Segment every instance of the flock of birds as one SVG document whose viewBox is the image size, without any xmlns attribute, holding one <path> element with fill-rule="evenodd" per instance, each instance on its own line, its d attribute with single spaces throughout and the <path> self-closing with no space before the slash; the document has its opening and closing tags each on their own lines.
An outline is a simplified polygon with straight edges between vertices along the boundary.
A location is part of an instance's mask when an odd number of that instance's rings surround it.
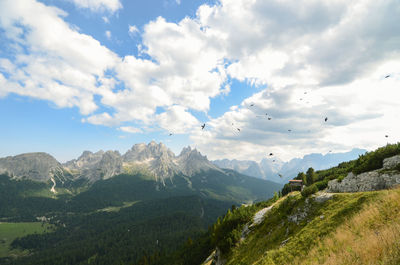
<svg viewBox="0 0 400 265">
<path fill-rule="evenodd" d="M 257 115 L 256 117 L 267 117 L 268 120 L 272 120 L 272 117 L 268 116 L 268 113 L 265 113 L 265 116 L 263 115 Z M 202 131 L 203 130 L 204 130 L 206 126 L 206 123 L 204 123 L 200 126 Z M 253 103 L 251 103 L 248 108 L 254 107 L 256 105 Z M 391 76 L 390 74 L 383 77 L 386 79 L 390 77 Z M 325 117 L 324 120 L 324 122 L 326 122 L 328 121 L 328 117 Z M 275 156 L 274 155 L 273 153 L 269 153 L 269 157 Z M 240 128 L 236 128 L 236 129 L 239 133 L 241 130 Z M 385 135 L 385 138 L 388 138 L 389 136 L 390 135 Z M 288 129 L 288 132 L 292 132 L 292 130 L 290 129 Z M 277 174 L 282 178 L 283 177 L 281 174 Z M 302 98 L 298 99 L 301 101 L 304 99 Z M 277 161 L 275 159 L 271 161 L 273 162 Z M 169 136 L 171 136 L 174 134 L 170 133 Z M 307 91 L 303 93 L 306 95 L 307 93 Z M 333 150 L 329 150 L 329 153 L 333 152 L 331 151 Z M 232 123 L 232 126 L 234 126 L 234 123 Z M 305 102 L 308 103 L 310 102 Z"/>
</svg>

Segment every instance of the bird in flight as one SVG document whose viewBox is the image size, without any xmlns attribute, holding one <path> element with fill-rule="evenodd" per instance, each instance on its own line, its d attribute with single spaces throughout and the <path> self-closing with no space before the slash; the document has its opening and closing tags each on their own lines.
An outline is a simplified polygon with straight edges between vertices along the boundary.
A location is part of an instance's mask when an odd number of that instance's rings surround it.
<svg viewBox="0 0 400 265">
<path fill-rule="evenodd" d="M 169 136 L 172 136 L 174 134 L 170 133 L 169 132 Z"/>
<path fill-rule="evenodd" d="M 291 132 L 293 130 L 289 129 L 288 128 L 288 132 Z"/>
<path fill-rule="evenodd" d="M 275 160 L 271 161 L 274 162 L 275 162 Z"/>
<path fill-rule="evenodd" d="M 278 174 L 278 175 L 281 179 L 283 176 L 282 174 Z"/>
<path fill-rule="evenodd" d="M 328 118 L 329 117 L 325 117 L 324 121 L 325 119 L 325 122 L 327 122 Z"/>
<path fill-rule="evenodd" d="M 384 136 L 387 138 L 390 136 L 386 135 Z"/>
<path fill-rule="evenodd" d="M 270 116 L 269 118 L 268 116 L 268 120 L 271 120 Z"/>
<path fill-rule="evenodd" d="M 205 124 L 201 125 L 202 131 L 204 129 L 206 124 L 204 123 Z"/>
<path fill-rule="evenodd" d="M 304 92 L 304 94 L 307 94 L 307 92 Z"/>
<path fill-rule="evenodd" d="M 270 153 L 269 156 L 273 156 L 273 153 Z"/>
<path fill-rule="evenodd" d="M 250 107 L 254 106 L 254 103 L 250 105 Z"/>
<path fill-rule="evenodd" d="M 237 129 L 240 133 L 240 128 L 238 128 Z"/>
<path fill-rule="evenodd" d="M 385 78 L 385 79 L 390 77 L 390 75 L 386 75 Z"/>
</svg>

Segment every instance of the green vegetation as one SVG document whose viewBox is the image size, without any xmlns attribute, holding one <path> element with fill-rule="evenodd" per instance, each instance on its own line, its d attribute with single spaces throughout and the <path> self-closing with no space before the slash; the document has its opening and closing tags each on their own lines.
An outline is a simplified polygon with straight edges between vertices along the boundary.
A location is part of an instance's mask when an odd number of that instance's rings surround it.
<svg viewBox="0 0 400 265">
<path fill-rule="evenodd" d="M 121 210 L 122 208 L 126 208 L 129 207 L 138 202 L 139 201 L 135 201 L 131 202 L 123 202 L 123 205 L 121 206 L 112 206 L 97 210 L 99 212 L 103 211 L 104 212 L 117 212 Z"/>
<path fill-rule="evenodd" d="M 0 258 L 11 256 L 20 256 L 28 253 L 27 251 L 23 251 L 19 249 L 11 249 L 11 244 L 16 238 L 25 236 L 31 234 L 39 234 L 47 232 L 51 232 L 53 230 L 53 226 L 45 224 L 38 222 L 24 222 L 22 223 L 0 223 Z"/>
<path fill-rule="evenodd" d="M 315 171 L 311 168 L 308 169 L 306 173 L 300 172 L 295 179 L 302 180 L 307 186 L 316 185 L 319 191 L 327 188 L 328 181 L 336 179 L 340 182 L 346 177 L 348 173 L 353 172 L 354 174 L 358 174 L 381 168 L 382 168 L 384 159 L 400 154 L 400 143 L 395 144 L 389 144 L 374 151 L 363 154 L 358 159 L 347 162 L 340 163 L 338 166 L 330 168 L 330 169 Z M 291 191 L 289 184 L 285 184 L 282 190 L 282 194 L 285 195 Z M 305 188 L 308 190 L 302 193 L 307 196 L 316 192 L 314 188 Z M 400 166 L 397 168 L 392 169 L 400 171 Z"/>
<path fill-rule="evenodd" d="M 373 193 L 342 194 L 333 196 L 334 198 L 323 203 L 319 203 L 313 200 L 307 199 L 297 194 L 289 195 L 271 210 L 266 216 L 265 221 L 250 234 L 246 240 L 231 252 L 227 257 L 228 261 L 227 264 L 293 264 L 297 258 L 302 257 L 308 253 L 309 249 L 327 235 L 335 231 L 337 227 L 360 210 L 365 203 L 370 202 L 378 196 L 377 192 Z"/>
<path fill-rule="evenodd" d="M 384 159 L 395 155 L 399 155 L 400 153 L 400 143 L 395 144 L 387 145 L 385 147 L 379 148 L 376 150 L 372 152 L 368 152 L 364 155 L 362 155 L 357 159 L 353 168 L 352 167 L 352 172 L 355 174 L 359 174 L 364 172 L 371 171 L 377 169 L 382 168 Z"/>
<path fill-rule="evenodd" d="M 228 264 L 321 264 L 337 264 L 331 256 L 339 257 L 343 261 L 338 264 L 357 264 L 358 255 L 365 254 L 364 247 L 371 253 L 379 253 L 372 257 L 364 256 L 366 262 L 361 264 L 399 264 L 400 256 L 400 220 L 399 216 L 400 190 L 391 191 L 365 192 L 350 194 L 337 194 L 329 199 L 316 201 L 317 192 L 326 188 L 330 180 L 337 179 L 342 180 L 349 172 L 360 173 L 382 167 L 384 159 L 400 153 L 399 144 L 394 144 L 380 148 L 373 152 L 366 153 L 356 160 L 341 163 L 336 167 L 325 170 L 315 171 L 311 168 L 305 173 L 300 172 L 296 178 L 302 180 L 307 185 L 301 193 L 296 191 L 290 193 L 291 189 L 290 185 L 285 185 L 280 193 L 267 202 L 260 203 L 247 207 L 242 207 L 229 211 L 208 230 L 208 241 L 203 240 L 203 247 L 192 250 L 188 249 L 187 256 L 196 251 L 209 249 L 207 254 L 199 255 L 189 263 L 180 260 L 176 264 L 200 264 L 217 247 Z M 252 231 L 244 241 L 240 239 L 245 224 L 249 222 L 257 211 L 273 203 L 273 208 L 266 215 L 263 223 L 251 229 Z M 352 246 L 349 250 L 343 242 L 340 248 L 335 247 L 335 240 L 329 241 L 332 236 L 337 236 L 337 240 L 345 240 L 335 231 L 346 231 L 346 227 L 353 227 L 355 231 L 346 241 Z M 359 235 L 365 238 L 370 238 L 367 233 L 377 235 L 373 240 L 374 244 L 368 245 L 368 240 L 363 247 L 358 247 Z M 350 222 L 358 216 L 364 216 L 365 220 L 360 230 Z M 377 247 L 380 233 L 375 234 L 380 229 L 385 237 L 385 247 Z M 367 210 L 371 208 L 378 214 L 369 215 Z M 315 259 L 320 253 L 324 253 L 320 259 Z M 373 225 L 376 217 L 378 221 L 378 226 Z M 391 211 L 396 214 L 388 217 Z M 399 170 L 400 166 L 391 170 Z M 390 226 L 387 222 L 394 222 Z M 309 197 L 316 192 L 314 197 Z"/>
</svg>

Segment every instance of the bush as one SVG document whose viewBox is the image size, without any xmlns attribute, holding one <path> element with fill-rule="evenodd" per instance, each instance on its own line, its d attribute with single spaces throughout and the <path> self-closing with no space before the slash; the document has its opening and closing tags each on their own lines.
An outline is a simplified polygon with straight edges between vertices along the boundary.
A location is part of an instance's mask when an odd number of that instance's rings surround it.
<svg viewBox="0 0 400 265">
<path fill-rule="evenodd" d="M 340 184 L 345 177 L 345 175 L 340 175 L 337 179 Z"/>
<path fill-rule="evenodd" d="M 362 155 L 357 159 L 354 167 L 352 171 L 356 175 L 361 173 L 378 169 L 383 167 L 383 161 L 385 158 L 392 157 L 392 156 L 400 154 L 400 143 L 396 143 L 398 144 L 389 144 L 384 147 L 378 148 L 376 151 L 372 152 L 368 152 L 364 155 Z"/>
<path fill-rule="evenodd" d="M 317 187 L 318 190 L 323 190 L 327 187 L 329 180 L 327 179 L 323 179 L 325 180 L 319 181 L 313 184 Z"/>
<path fill-rule="evenodd" d="M 318 192 L 318 188 L 316 184 L 313 184 L 313 185 L 305 187 L 301 193 L 301 194 L 303 197 L 307 197 L 314 193 Z"/>
</svg>

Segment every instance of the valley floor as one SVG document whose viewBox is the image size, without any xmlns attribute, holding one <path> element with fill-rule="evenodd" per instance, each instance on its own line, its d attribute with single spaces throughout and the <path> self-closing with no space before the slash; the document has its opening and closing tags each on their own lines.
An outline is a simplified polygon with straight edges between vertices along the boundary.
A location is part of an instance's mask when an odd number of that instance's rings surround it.
<svg viewBox="0 0 400 265">
<path fill-rule="evenodd" d="M 0 222 L 0 258 L 13 256 L 14 257 L 24 255 L 30 252 L 14 248 L 11 248 L 11 242 L 18 237 L 22 237 L 31 234 L 38 234 L 52 231 L 52 226 L 48 224 L 44 224 L 40 222 L 22 222 L 18 223 Z"/>
</svg>

